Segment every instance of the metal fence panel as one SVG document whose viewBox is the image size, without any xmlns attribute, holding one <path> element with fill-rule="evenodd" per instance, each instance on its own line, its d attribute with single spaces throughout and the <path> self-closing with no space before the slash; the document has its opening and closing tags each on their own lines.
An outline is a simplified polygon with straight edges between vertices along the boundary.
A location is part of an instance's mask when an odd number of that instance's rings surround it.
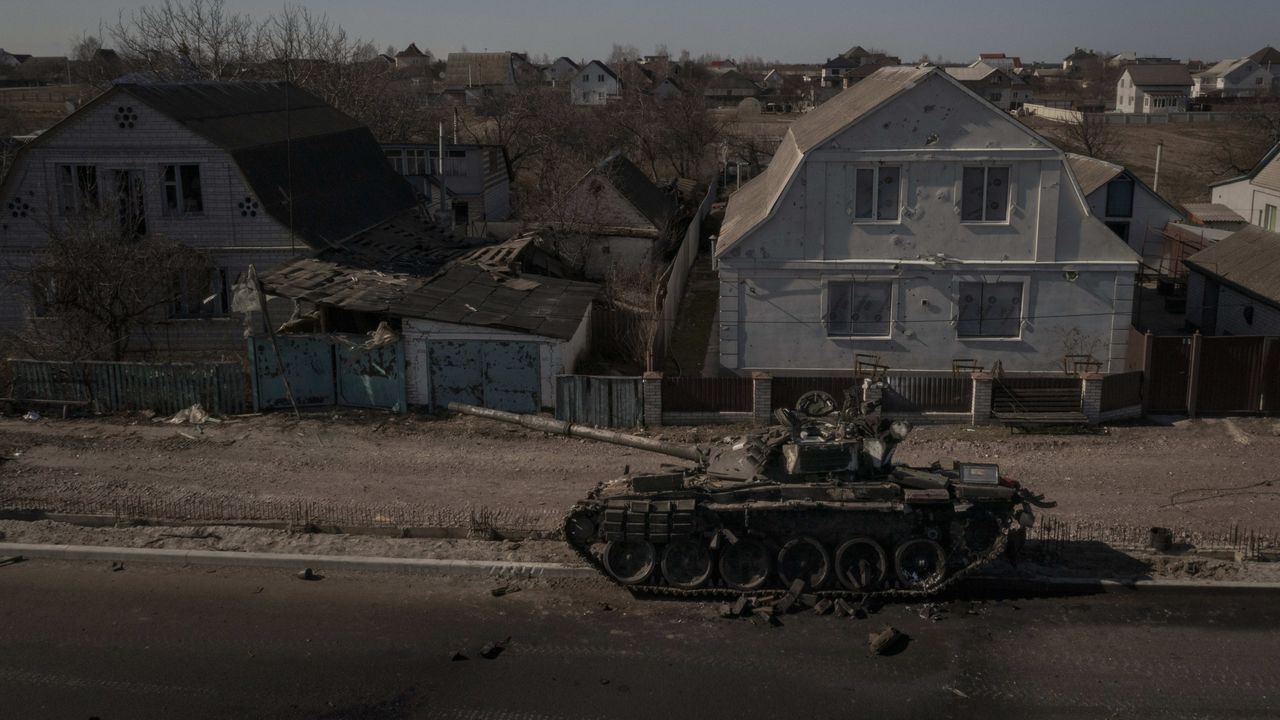
<svg viewBox="0 0 1280 720">
<path fill-rule="evenodd" d="M 1151 374 L 1149 381 L 1150 396 L 1147 401 L 1148 412 L 1163 413 L 1185 413 L 1187 409 L 1187 393 L 1191 338 L 1179 336 L 1173 337 L 1154 337 L 1149 362 Z"/>
<path fill-rule="evenodd" d="M 149 410 L 162 414 L 171 414 L 197 403 L 213 414 L 235 414 L 245 412 L 247 399 L 244 368 L 238 363 L 152 363 L 130 362 L 70 362 L 11 359 L 9 363 L 14 377 L 14 395 L 15 399 L 63 400 L 89 403 L 94 412 L 103 413 Z"/>
<path fill-rule="evenodd" d="M 662 408 L 664 412 L 751 412 L 753 408 L 753 383 L 750 377 L 705 378 L 699 377 L 664 377 L 662 381 Z"/>
<path fill-rule="evenodd" d="M 1246 413 L 1259 412 L 1263 380 L 1262 376 L 1264 337 L 1203 337 L 1201 343 L 1197 389 L 1197 412 L 1213 414 Z"/>
<path fill-rule="evenodd" d="M 1263 413 L 1280 414 L 1280 338 L 1270 337 L 1265 348 L 1263 365 L 1262 406 Z"/>
<path fill-rule="evenodd" d="M 1143 373 L 1139 370 L 1129 372 L 1110 375 L 1103 378 L 1100 405 L 1100 411 L 1105 412 L 1141 405 L 1142 397 Z"/>
<path fill-rule="evenodd" d="M 556 417 L 561 420 L 604 427 L 633 428 L 643 424 L 643 408 L 642 379 L 638 377 L 608 377 L 573 375 L 557 376 L 557 394 Z"/>
<path fill-rule="evenodd" d="M 887 377 L 887 385 L 882 392 L 882 403 L 885 411 L 893 413 L 922 413 L 927 412 L 950 413 L 970 412 L 972 395 L 972 379 L 965 375 L 895 375 Z"/>
<path fill-rule="evenodd" d="M 327 336 L 294 336 L 277 336 L 281 359 L 285 365 L 283 373 L 270 340 L 266 338 L 255 338 L 250 341 L 252 366 L 255 374 L 255 389 L 258 409 L 277 409 L 291 407 L 284 381 L 286 374 L 294 400 L 299 407 L 336 405 L 336 391 L 333 344 Z"/>
<path fill-rule="evenodd" d="M 405 362 L 402 341 L 368 350 L 360 346 L 336 346 L 337 391 L 338 403 L 343 406 L 388 409 L 403 412 L 406 408 Z"/>
</svg>

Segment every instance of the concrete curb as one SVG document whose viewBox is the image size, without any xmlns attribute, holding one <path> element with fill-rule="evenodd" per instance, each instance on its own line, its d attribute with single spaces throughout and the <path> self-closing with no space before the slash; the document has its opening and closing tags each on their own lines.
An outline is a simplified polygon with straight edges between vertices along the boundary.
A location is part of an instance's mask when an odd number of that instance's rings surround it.
<svg viewBox="0 0 1280 720">
<path fill-rule="evenodd" d="M 308 567 L 317 570 L 404 571 L 443 575 L 470 575 L 527 578 L 593 578 L 599 576 L 593 568 L 557 563 L 517 562 L 270 553 L 251 552 L 130 548 L 101 546 L 29 544 L 0 542 L 0 556 L 16 556 L 67 560 L 136 562 L 187 565 L 211 565 L 290 569 L 296 571 Z M 1167 579 L 1068 578 L 1063 577 L 976 575 L 971 579 L 986 583 L 1034 586 L 1075 587 L 1113 592 L 1143 590 L 1225 590 L 1280 591 L 1280 582 L 1210 581 Z"/>
<path fill-rule="evenodd" d="M 27 558 L 51 558 L 55 559 L 204 565 L 239 566 L 301 570 L 307 567 L 317 570 L 410 571 L 446 575 L 472 575 L 535 578 L 551 577 L 584 578 L 596 576 L 596 571 L 587 567 L 550 563 L 457 560 L 326 555 L 312 555 L 252 552 L 131 548 L 100 546 L 27 544 L 0 542 L 0 555 L 18 555 Z"/>
</svg>

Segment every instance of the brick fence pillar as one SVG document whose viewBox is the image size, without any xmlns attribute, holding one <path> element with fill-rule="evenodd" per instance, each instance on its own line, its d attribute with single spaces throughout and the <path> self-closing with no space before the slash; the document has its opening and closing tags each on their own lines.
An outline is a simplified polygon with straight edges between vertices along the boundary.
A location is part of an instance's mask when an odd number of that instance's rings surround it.
<svg viewBox="0 0 1280 720">
<path fill-rule="evenodd" d="M 662 425 L 662 372 L 645 372 L 642 378 L 643 422 L 646 427 L 656 427 Z"/>
<path fill-rule="evenodd" d="M 1082 376 L 1081 401 L 1081 408 L 1090 425 L 1097 425 L 1101 420 L 1101 410 L 1102 388 L 1104 375 L 1097 373 L 1089 373 Z"/>
<path fill-rule="evenodd" d="M 772 377 L 768 372 L 752 372 L 753 396 L 753 420 L 758 424 L 770 425 L 772 414 Z"/>
<path fill-rule="evenodd" d="M 980 372 L 972 374 L 971 419 L 972 424 L 984 424 L 990 421 L 991 417 L 993 377 L 990 373 Z"/>
</svg>

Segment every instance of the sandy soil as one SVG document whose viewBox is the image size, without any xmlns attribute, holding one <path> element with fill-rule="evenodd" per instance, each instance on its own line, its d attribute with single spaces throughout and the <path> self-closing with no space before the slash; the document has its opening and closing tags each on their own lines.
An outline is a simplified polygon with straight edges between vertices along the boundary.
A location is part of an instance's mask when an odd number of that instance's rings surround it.
<svg viewBox="0 0 1280 720">
<path fill-rule="evenodd" d="M 437 419 L 347 412 L 306 415 L 299 424 L 283 413 L 197 427 L 165 425 L 144 419 L 0 421 L 0 509 L 32 508 L 50 511 L 115 513 L 201 519 L 263 518 L 458 526 L 555 527 L 563 511 L 596 483 L 625 470 L 655 470 L 669 459 L 649 452 L 538 433 L 473 418 Z M 1002 428 L 922 427 L 900 450 L 899 460 L 921 465 L 940 458 L 998 462 L 1003 472 L 1059 503 L 1050 513 L 1060 520 L 1103 530 L 1163 525 L 1183 532 L 1228 534 L 1235 527 L 1271 534 L 1280 532 L 1280 421 L 1264 418 L 1180 422 L 1171 426 L 1123 426 L 1088 435 L 1015 435 Z M 706 441 L 732 433 L 736 428 L 664 428 L 652 435 L 678 441 Z"/>
</svg>

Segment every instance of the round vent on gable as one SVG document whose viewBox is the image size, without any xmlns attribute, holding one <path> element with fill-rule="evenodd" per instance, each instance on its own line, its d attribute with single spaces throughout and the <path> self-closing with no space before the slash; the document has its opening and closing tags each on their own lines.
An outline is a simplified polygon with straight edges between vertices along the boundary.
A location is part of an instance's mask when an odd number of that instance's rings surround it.
<svg viewBox="0 0 1280 720">
<path fill-rule="evenodd" d="M 256 217 L 259 207 L 258 201 L 249 196 L 247 196 L 237 204 L 242 217 Z"/>
<path fill-rule="evenodd" d="M 6 205 L 13 218 L 27 218 L 30 211 L 30 205 L 20 198 L 15 197 Z"/>
<path fill-rule="evenodd" d="M 139 117 L 132 106 L 118 106 L 116 113 L 114 114 L 114 118 L 120 129 L 133 129 Z"/>
</svg>

